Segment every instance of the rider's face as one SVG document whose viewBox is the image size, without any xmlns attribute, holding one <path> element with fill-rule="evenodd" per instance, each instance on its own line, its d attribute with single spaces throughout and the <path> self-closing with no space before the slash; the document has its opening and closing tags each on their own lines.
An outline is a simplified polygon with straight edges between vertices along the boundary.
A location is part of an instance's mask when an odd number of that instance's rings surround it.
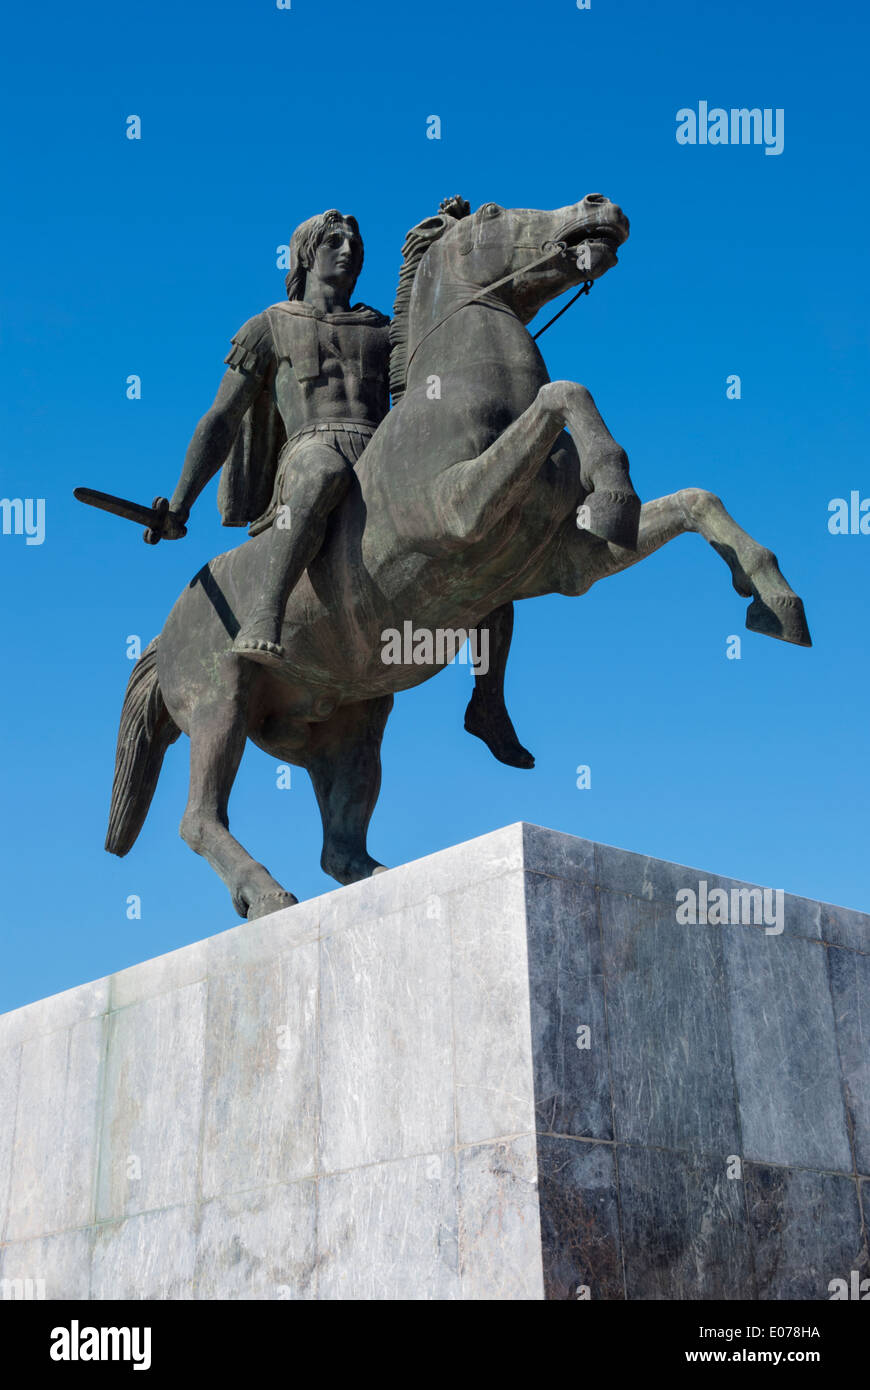
<svg viewBox="0 0 870 1390">
<path fill-rule="evenodd" d="M 356 280 L 359 247 L 358 239 L 350 226 L 345 223 L 338 223 L 332 227 L 318 247 L 315 255 L 312 272 L 320 281 L 337 289 L 350 289 Z"/>
</svg>

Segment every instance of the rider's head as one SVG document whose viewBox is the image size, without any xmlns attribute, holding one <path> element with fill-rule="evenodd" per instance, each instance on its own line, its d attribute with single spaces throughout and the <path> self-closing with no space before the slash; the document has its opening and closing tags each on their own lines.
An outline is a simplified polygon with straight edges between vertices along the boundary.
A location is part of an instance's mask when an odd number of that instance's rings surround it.
<svg viewBox="0 0 870 1390">
<path fill-rule="evenodd" d="M 345 282 L 351 292 L 362 269 L 364 249 L 356 218 L 332 209 L 308 219 L 295 229 L 290 242 L 290 268 L 285 281 L 288 300 L 301 300 L 304 296 L 308 273 L 312 271 L 328 283 Z"/>
</svg>

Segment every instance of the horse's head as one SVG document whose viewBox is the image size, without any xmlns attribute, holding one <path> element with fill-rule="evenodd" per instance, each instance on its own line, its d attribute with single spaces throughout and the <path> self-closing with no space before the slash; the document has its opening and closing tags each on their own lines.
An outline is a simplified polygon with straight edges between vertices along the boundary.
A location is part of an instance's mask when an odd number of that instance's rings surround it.
<svg viewBox="0 0 870 1390">
<path fill-rule="evenodd" d="M 466 286 L 471 285 L 484 289 L 509 275 L 511 279 L 495 292 L 527 323 L 548 300 L 587 280 L 596 280 L 617 263 L 617 250 L 629 235 L 629 222 L 620 207 L 601 194 L 592 193 L 576 203 L 553 210 L 504 208 L 495 203 L 485 203 L 473 214 L 459 220 L 439 243 L 442 275 L 452 270 Z M 549 250 L 556 252 L 543 260 Z"/>
<path fill-rule="evenodd" d="M 524 325 L 550 300 L 587 280 L 596 280 L 617 263 L 616 251 L 629 235 L 629 221 L 619 206 L 595 192 L 574 204 L 551 210 L 506 208 L 494 203 L 483 204 L 473 215 L 464 211 L 469 205 L 456 197 L 444 203 L 440 214 L 419 224 L 408 233 L 392 326 L 391 390 L 395 401 L 404 393 L 411 362 L 421 344 L 464 305 L 490 293 L 515 312 Z"/>
</svg>

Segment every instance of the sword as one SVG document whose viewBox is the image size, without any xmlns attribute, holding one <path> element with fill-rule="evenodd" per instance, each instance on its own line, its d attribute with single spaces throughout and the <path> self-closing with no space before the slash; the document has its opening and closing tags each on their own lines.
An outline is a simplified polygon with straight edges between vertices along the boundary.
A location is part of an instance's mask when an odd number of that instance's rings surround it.
<svg viewBox="0 0 870 1390">
<path fill-rule="evenodd" d="M 146 527 L 143 538 L 146 543 L 155 545 L 164 537 L 175 539 L 186 536 L 186 529 L 175 512 L 171 511 L 168 498 L 156 497 L 151 508 L 89 488 L 78 487 L 74 489 L 74 497 L 81 502 L 140 524 Z"/>
</svg>

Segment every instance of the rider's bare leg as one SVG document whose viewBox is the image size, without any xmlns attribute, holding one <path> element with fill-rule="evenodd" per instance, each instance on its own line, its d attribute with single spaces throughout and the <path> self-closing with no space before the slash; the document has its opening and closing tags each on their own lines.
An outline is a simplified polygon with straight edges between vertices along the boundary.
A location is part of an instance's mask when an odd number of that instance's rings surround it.
<svg viewBox="0 0 870 1390">
<path fill-rule="evenodd" d="M 320 443 L 312 443 L 298 451 L 284 479 L 279 512 L 271 527 L 267 567 L 259 599 L 243 623 L 233 645 L 233 652 L 269 666 L 279 663 L 284 655 L 280 642 L 282 624 L 288 598 L 299 579 L 322 545 L 329 515 L 350 485 L 351 467 L 336 450 Z"/>
<path fill-rule="evenodd" d="M 465 729 L 482 740 L 498 760 L 510 766 L 525 769 L 534 768 L 534 756 L 520 743 L 506 707 L 504 696 L 504 677 L 512 637 L 514 618 L 513 603 L 505 603 L 495 610 L 479 624 L 479 630 L 488 630 L 489 667 L 486 673 L 476 675 L 473 693 L 466 710 L 464 725 Z"/>
</svg>

